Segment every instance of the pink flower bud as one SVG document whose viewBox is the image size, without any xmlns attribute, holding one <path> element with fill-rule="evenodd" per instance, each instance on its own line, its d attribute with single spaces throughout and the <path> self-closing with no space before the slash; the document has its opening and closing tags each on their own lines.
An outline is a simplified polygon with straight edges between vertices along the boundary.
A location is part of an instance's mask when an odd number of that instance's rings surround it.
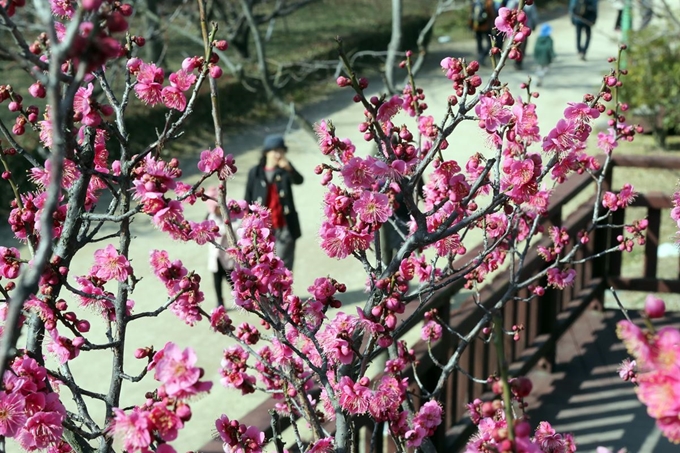
<svg viewBox="0 0 680 453">
<path fill-rule="evenodd" d="M 226 51 L 228 47 L 228 42 L 225 40 L 219 40 L 214 42 L 214 46 L 219 50 L 222 51 Z"/>
<path fill-rule="evenodd" d="M 21 109 L 21 105 L 20 103 L 15 101 L 11 101 L 8 105 L 8 107 L 9 111 L 14 112 L 18 111 Z"/>
<path fill-rule="evenodd" d="M 467 68 L 467 72 L 471 75 L 479 70 L 480 65 L 478 61 L 474 60 L 468 64 Z"/>
<path fill-rule="evenodd" d="M 128 4 L 124 4 L 120 5 L 119 10 L 122 15 L 126 17 L 130 17 L 133 13 L 133 9 L 132 5 Z"/>
<path fill-rule="evenodd" d="M 471 85 L 469 86 L 477 87 L 481 86 L 482 82 L 482 80 L 480 76 L 478 75 L 473 75 L 475 76 L 470 77 L 468 81 L 468 83 Z"/>
<path fill-rule="evenodd" d="M 76 323 L 76 329 L 80 332 L 84 333 L 89 332 L 90 328 L 90 324 L 89 321 L 80 319 Z"/>
<path fill-rule="evenodd" d="M 127 63 L 126 65 L 129 72 L 133 73 L 137 73 L 141 67 L 142 61 L 141 59 L 134 57 L 136 58 L 131 58 Z"/>
<path fill-rule="evenodd" d="M 36 82 L 30 86 L 28 90 L 31 95 L 32 96 L 36 98 L 44 98 L 46 94 L 46 90 L 44 86 L 39 82 Z"/>
<path fill-rule="evenodd" d="M 128 23 L 121 11 L 119 12 L 114 11 L 114 12 L 110 14 L 106 21 L 108 28 L 111 33 L 122 32 L 128 30 Z"/>
<path fill-rule="evenodd" d="M 101 105 L 99 110 L 104 116 L 108 116 L 112 115 L 114 111 L 112 106 L 108 105 Z"/>
<path fill-rule="evenodd" d="M 68 313 L 64 313 L 64 318 L 68 320 L 69 321 L 73 322 L 77 321 L 77 317 L 75 313 L 73 312 L 66 312 Z"/>
<path fill-rule="evenodd" d="M 194 70 L 196 68 L 195 57 L 188 57 L 183 60 L 181 67 L 185 70 L 185 71 L 190 72 Z"/>
<path fill-rule="evenodd" d="M 651 319 L 660 318 L 665 315 L 665 302 L 661 299 L 652 294 L 650 294 L 646 297 L 644 309 L 647 316 Z"/>
<path fill-rule="evenodd" d="M 529 437 L 531 434 L 531 427 L 529 423 L 525 421 L 516 424 L 514 429 L 516 437 L 523 438 Z"/>
<path fill-rule="evenodd" d="M 532 381 L 528 377 L 521 376 L 510 380 L 510 384 L 513 392 L 517 397 L 523 398 L 527 397 L 530 393 L 533 387 Z"/>
<path fill-rule="evenodd" d="M 336 80 L 336 84 L 340 87 L 346 87 L 351 85 L 351 80 L 348 78 L 343 76 L 339 76 Z"/>
<path fill-rule="evenodd" d="M 182 420 L 184 421 L 188 421 L 191 417 L 192 415 L 190 407 L 186 404 L 180 403 L 177 407 L 176 411 L 176 415 Z"/>
<path fill-rule="evenodd" d="M 103 1 L 104 0 L 81 0 L 81 4 L 83 8 L 84 9 L 88 11 L 93 11 L 98 10 L 101 5 Z"/>
<path fill-rule="evenodd" d="M 390 313 L 385 318 L 385 326 L 388 330 L 393 331 L 396 326 L 397 322 L 397 318 L 394 314 Z"/>
<path fill-rule="evenodd" d="M 211 65 L 209 69 L 209 73 L 211 78 L 217 79 L 221 77 L 223 73 L 223 71 L 220 66 L 215 65 Z"/>
</svg>

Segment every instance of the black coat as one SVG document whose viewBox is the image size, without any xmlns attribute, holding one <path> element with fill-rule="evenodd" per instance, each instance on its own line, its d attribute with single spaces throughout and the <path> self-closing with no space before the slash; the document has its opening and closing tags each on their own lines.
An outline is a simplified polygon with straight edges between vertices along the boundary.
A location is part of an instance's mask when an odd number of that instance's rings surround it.
<svg viewBox="0 0 680 453">
<path fill-rule="evenodd" d="M 597 19 L 598 11 L 598 0 L 585 0 L 585 12 L 581 14 L 578 14 L 577 7 L 580 2 L 577 0 L 570 0 L 569 5 L 569 11 L 573 25 L 585 25 L 591 27 L 594 25 Z"/>
<path fill-rule="evenodd" d="M 296 239 L 301 236 L 301 230 L 298 216 L 293 199 L 292 188 L 293 184 L 303 184 L 303 176 L 291 165 L 292 171 L 290 172 L 281 168 L 277 168 L 274 173 L 273 180 L 277 187 L 285 218 L 286 224 L 293 238 Z M 249 204 L 258 203 L 264 206 L 267 200 L 267 181 L 263 165 L 259 165 L 254 167 L 249 171 L 244 199 Z"/>
</svg>

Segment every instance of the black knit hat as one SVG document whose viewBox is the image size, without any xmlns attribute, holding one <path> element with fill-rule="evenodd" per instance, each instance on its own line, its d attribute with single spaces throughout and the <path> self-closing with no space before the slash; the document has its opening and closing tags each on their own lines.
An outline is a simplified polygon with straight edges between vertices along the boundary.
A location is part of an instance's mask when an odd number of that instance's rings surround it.
<svg viewBox="0 0 680 453">
<path fill-rule="evenodd" d="M 276 149 L 280 149 L 287 150 L 283 136 L 275 134 L 276 135 L 270 135 L 266 136 L 263 145 L 263 151 L 268 151 Z"/>
</svg>

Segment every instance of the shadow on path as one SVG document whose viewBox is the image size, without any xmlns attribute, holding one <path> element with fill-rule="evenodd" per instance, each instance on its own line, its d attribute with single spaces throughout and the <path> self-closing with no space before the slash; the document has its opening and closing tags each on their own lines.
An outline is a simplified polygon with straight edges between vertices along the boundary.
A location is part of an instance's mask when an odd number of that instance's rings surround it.
<svg viewBox="0 0 680 453">
<path fill-rule="evenodd" d="M 535 385 L 534 401 L 530 401 L 529 412 L 532 425 L 536 426 L 542 420 L 549 421 L 557 432 L 571 432 L 574 436 L 580 452 L 594 452 L 599 445 L 617 450 L 626 447 L 630 453 L 663 453 L 678 452 L 677 447 L 664 438 L 656 428 L 654 420 L 647 415 L 645 406 L 637 400 L 633 384 L 621 380 L 618 375 L 617 367 L 628 355 L 623 345 L 616 336 L 616 323 L 624 317 L 618 310 L 599 311 L 587 310 L 577 322 L 567 331 L 558 344 L 556 363 L 552 372 L 532 371 L 530 375 Z M 672 313 L 658 325 L 680 324 L 680 313 Z"/>
</svg>

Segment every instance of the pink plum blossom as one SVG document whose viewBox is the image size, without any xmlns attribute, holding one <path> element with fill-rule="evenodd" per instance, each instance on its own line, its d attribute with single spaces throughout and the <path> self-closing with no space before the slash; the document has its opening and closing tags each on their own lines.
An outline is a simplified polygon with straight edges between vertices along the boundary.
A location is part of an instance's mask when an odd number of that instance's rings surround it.
<svg viewBox="0 0 680 453">
<path fill-rule="evenodd" d="M 95 261 L 94 265 L 90 271 L 91 274 L 105 281 L 116 280 L 121 282 L 126 280 L 132 271 L 130 264 L 125 256 L 120 254 L 113 245 L 109 244 L 106 248 L 95 251 L 94 255 Z"/>
<path fill-rule="evenodd" d="M 196 360 L 196 356 L 194 352 L 191 348 L 187 348 L 182 351 L 173 342 L 168 342 L 163 349 L 159 351 L 154 355 L 153 360 L 149 365 L 149 369 L 154 369 L 154 378 L 163 384 L 164 389 L 168 396 L 182 399 L 195 395 L 200 392 L 209 391 L 212 386 L 211 382 L 199 381 L 203 374 L 201 369 L 195 366 Z"/>
<path fill-rule="evenodd" d="M 140 63 L 137 75 L 137 82 L 134 87 L 135 92 L 138 98 L 148 105 L 153 106 L 162 102 L 163 101 L 162 90 L 162 85 L 164 78 L 163 68 L 158 68 L 152 63 Z"/>
<path fill-rule="evenodd" d="M 392 208 L 389 202 L 389 198 L 384 194 L 366 190 L 365 189 L 354 203 L 353 206 L 354 211 L 357 212 L 359 219 L 364 222 L 370 224 L 380 224 L 385 223 L 392 214 Z"/>
<path fill-rule="evenodd" d="M 24 426 L 27 419 L 25 412 L 25 406 L 26 402 L 25 397 L 17 393 L 12 393 L 0 392 L 0 435 L 11 438 L 15 436 L 19 429 Z"/>
</svg>

